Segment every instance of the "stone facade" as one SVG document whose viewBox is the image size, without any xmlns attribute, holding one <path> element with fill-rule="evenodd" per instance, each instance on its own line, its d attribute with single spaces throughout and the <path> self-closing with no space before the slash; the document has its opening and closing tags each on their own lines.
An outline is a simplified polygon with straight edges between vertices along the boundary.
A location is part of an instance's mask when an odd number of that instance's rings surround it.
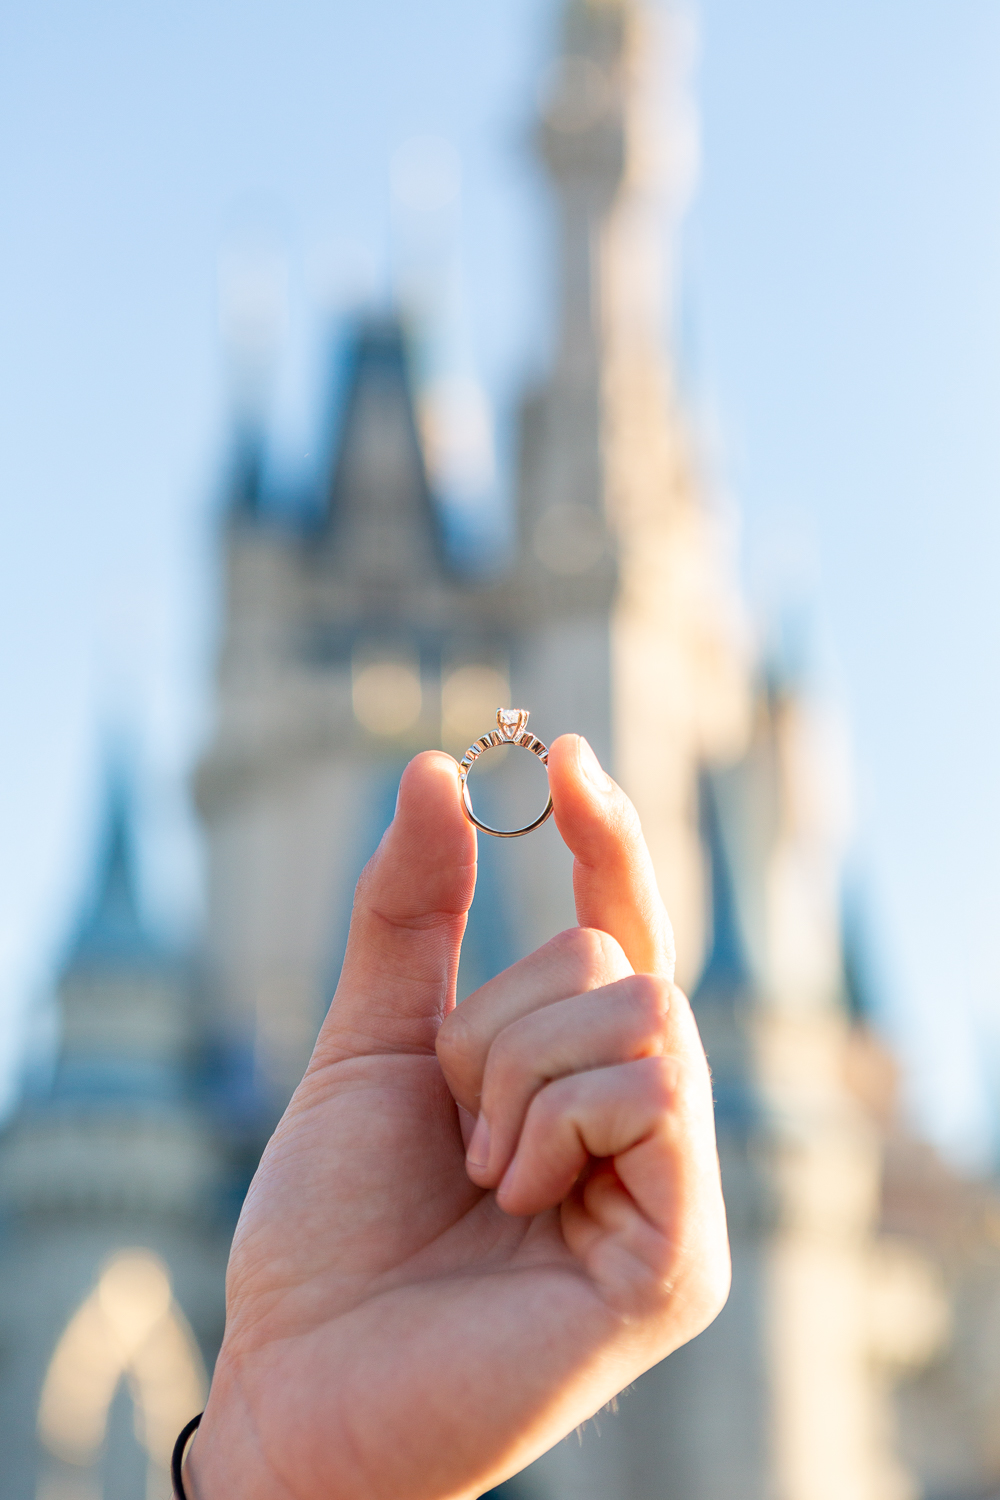
<svg viewBox="0 0 1000 1500">
<path fill-rule="evenodd" d="M 230 1167 L 198 1098 L 197 1045 L 190 971 L 148 936 L 135 901 L 125 793 L 116 785 L 111 796 L 97 899 L 72 945 L 59 982 L 62 1042 L 51 1086 L 29 1093 L 0 1142 L 0 1435 L 4 1454 L 3 1495 L 17 1500 L 169 1500 L 169 1455 L 177 1429 L 199 1408 L 222 1330 L 224 1272 L 231 1226 Z"/>
<path fill-rule="evenodd" d="M 516 1483 L 517 1493 L 553 1500 L 723 1500 L 728 1495 L 804 1500 L 901 1500 L 915 1491 L 893 1453 L 888 1392 L 871 1336 L 868 1295 L 879 1203 L 880 1139 L 842 1077 L 849 1032 L 840 949 L 836 768 L 826 768 L 815 726 L 793 692 L 760 691 L 743 632 L 722 522 L 700 483 L 662 347 L 664 173 L 650 118 L 651 22 L 636 5 L 578 0 L 566 8 L 564 47 L 537 130 L 537 146 L 556 190 L 560 295 L 552 374 L 522 407 L 516 560 L 502 578 L 485 584 L 455 570 L 426 486 L 401 327 L 390 321 L 360 327 L 337 457 L 318 522 L 279 529 L 253 481 L 237 495 L 228 537 L 229 588 L 216 735 L 199 772 L 200 801 L 210 846 L 212 970 L 233 1055 L 248 1057 L 279 1108 L 300 1073 L 333 979 L 353 880 L 388 818 L 399 768 L 413 749 L 435 743 L 458 751 L 490 726 L 503 683 L 546 741 L 565 729 L 584 732 L 636 802 L 677 931 L 682 980 L 694 982 L 711 954 L 696 998 L 719 1090 L 721 1148 L 733 1226 L 736 1279 L 730 1306 L 711 1332 L 651 1374 L 582 1440 L 571 1439 Z M 522 844 L 482 848 L 482 876 L 463 967 L 464 989 L 573 920 L 567 858 L 552 824 Z M 502 819 L 504 786 L 481 786 Z M 705 805 L 716 832 L 705 841 Z"/>
</svg>

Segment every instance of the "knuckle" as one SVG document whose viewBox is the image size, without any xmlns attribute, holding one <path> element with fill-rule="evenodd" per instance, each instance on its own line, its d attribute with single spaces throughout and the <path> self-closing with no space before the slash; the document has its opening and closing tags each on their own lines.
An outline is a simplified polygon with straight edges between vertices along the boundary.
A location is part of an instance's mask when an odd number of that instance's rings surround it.
<svg viewBox="0 0 1000 1500">
<path fill-rule="evenodd" d="M 672 995 L 672 987 L 670 982 L 660 976 L 648 974 L 637 974 L 625 980 L 623 984 L 631 1002 L 649 1022 L 651 1026 L 659 1028 L 670 1007 Z"/>
<path fill-rule="evenodd" d="M 648 1104 L 659 1113 L 664 1113 L 670 1109 L 677 1097 L 678 1073 L 676 1060 L 672 1057 L 654 1056 L 643 1059 L 634 1065 L 637 1069 L 641 1070 L 642 1088 Z"/>
<path fill-rule="evenodd" d="M 530 1104 L 526 1121 L 526 1127 L 530 1125 L 532 1132 L 544 1137 L 550 1133 L 559 1120 L 571 1106 L 575 1094 L 574 1079 L 572 1075 L 549 1082 L 536 1093 Z"/>
<path fill-rule="evenodd" d="M 474 1029 L 459 1005 L 443 1022 L 437 1034 L 436 1049 L 438 1060 L 447 1077 L 463 1077 L 475 1068 L 478 1058 L 478 1044 Z"/>
<path fill-rule="evenodd" d="M 547 945 L 564 967 L 573 986 L 581 992 L 602 985 L 631 971 L 618 942 L 610 935 L 596 928 L 577 927 L 565 930 L 554 937 Z"/>
<path fill-rule="evenodd" d="M 507 1094 L 517 1078 L 526 1068 L 525 1026 L 522 1020 L 510 1024 L 494 1038 L 487 1055 L 484 1072 L 484 1095 L 488 1089 L 493 1093 Z"/>
<path fill-rule="evenodd" d="M 577 968 L 581 973 L 592 966 L 599 958 L 601 950 L 600 935 L 595 929 L 577 927 L 567 929 L 555 935 L 550 942 L 550 948 L 565 964 Z"/>
<path fill-rule="evenodd" d="M 656 976 L 637 975 L 621 983 L 619 998 L 621 1034 L 641 1053 L 657 1053 L 663 1050 L 669 1036 L 667 1023 L 671 997 L 669 984 Z"/>
<path fill-rule="evenodd" d="M 611 935 L 597 928 L 581 927 L 574 930 L 578 935 L 578 939 L 591 962 L 596 963 L 604 962 L 620 953 L 620 946 Z"/>
<path fill-rule="evenodd" d="M 591 944 L 592 969 L 602 985 L 632 975 L 632 969 L 621 946 L 615 938 L 600 929 L 580 929 L 587 933 Z"/>
</svg>

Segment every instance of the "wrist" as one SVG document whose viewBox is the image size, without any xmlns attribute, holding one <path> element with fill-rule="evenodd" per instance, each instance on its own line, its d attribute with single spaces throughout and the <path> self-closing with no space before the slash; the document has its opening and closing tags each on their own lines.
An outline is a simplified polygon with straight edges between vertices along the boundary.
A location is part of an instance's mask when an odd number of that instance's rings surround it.
<svg viewBox="0 0 1000 1500">
<path fill-rule="evenodd" d="M 186 1500 L 289 1500 L 290 1492 L 273 1467 L 264 1443 L 240 1373 L 239 1359 L 232 1357 L 225 1342 L 215 1366 L 208 1398 L 200 1423 L 184 1455 L 182 1473 Z"/>
<path fill-rule="evenodd" d="M 225 1500 L 240 1493 L 251 1494 L 250 1488 L 243 1489 L 244 1476 L 240 1473 L 243 1448 L 238 1440 L 230 1442 L 220 1431 L 219 1414 L 210 1412 L 207 1406 L 202 1423 L 187 1446 L 181 1466 L 184 1500 Z M 228 1462 L 222 1462 L 222 1453 L 228 1453 Z"/>
<path fill-rule="evenodd" d="M 220 1356 L 202 1418 L 183 1455 L 181 1474 L 185 1500 L 253 1500 L 268 1493 L 266 1487 L 258 1488 L 261 1482 L 259 1466 L 250 1467 L 247 1458 L 257 1450 L 245 1410 L 228 1376 L 224 1362 Z"/>
</svg>

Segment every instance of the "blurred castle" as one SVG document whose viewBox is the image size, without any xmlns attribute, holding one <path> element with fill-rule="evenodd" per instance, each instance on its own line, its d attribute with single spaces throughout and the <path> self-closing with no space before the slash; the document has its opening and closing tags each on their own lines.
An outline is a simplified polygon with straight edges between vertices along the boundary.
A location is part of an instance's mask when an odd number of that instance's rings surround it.
<svg viewBox="0 0 1000 1500">
<path fill-rule="evenodd" d="M 100 892 L 62 971 L 62 1048 L 51 1091 L 25 1103 L 0 1148 L 0 1420 L 9 1500 L 152 1500 L 166 1495 L 169 1440 L 199 1403 L 222 1325 L 222 1275 L 233 1210 L 255 1150 L 300 1077 L 336 976 L 355 878 L 389 818 L 401 765 L 427 744 L 459 752 L 491 724 L 497 703 L 527 704 L 540 737 L 583 731 L 640 808 L 712 1063 L 735 1271 L 731 1302 L 710 1331 L 642 1378 L 617 1407 L 503 1488 L 524 1500 L 974 1500 L 1000 1487 L 1000 1199 L 955 1180 L 894 1121 L 891 1064 L 871 1033 L 840 918 L 841 826 L 829 728 L 796 684 L 761 675 L 747 648 L 721 527 L 693 464 L 662 343 L 662 195 L 671 173 L 654 125 L 656 47 L 638 0 L 569 0 L 561 59 L 536 136 L 559 203 L 559 303 L 554 368 L 522 407 L 516 557 L 499 579 L 458 567 L 430 483 L 402 324 L 390 316 L 361 321 L 351 349 L 351 378 L 320 514 L 296 515 L 265 492 L 256 444 L 240 447 L 225 537 L 226 605 L 214 735 L 196 775 L 209 859 L 210 909 L 199 981 L 147 937 L 134 900 L 124 791 L 113 785 Z M 524 843 L 481 842 L 481 877 L 462 962 L 463 992 L 573 920 L 567 856 L 551 823 Z M 520 791 L 500 773 L 476 792 L 487 815 L 509 817 Z"/>
<path fill-rule="evenodd" d="M 224 1206 L 226 1175 L 219 1141 L 196 1100 L 194 998 L 189 970 L 148 935 L 137 910 L 125 786 L 117 777 L 109 788 L 106 835 L 95 899 L 71 945 L 58 986 L 63 1034 L 53 1082 L 42 1094 L 27 1098 L 0 1146 L 0 1188 L 4 1218 L 0 1257 L 0 1437 L 5 1455 L 2 1494 L 12 1500 L 170 1500 L 169 1457 L 176 1432 L 205 1396 L 207 1365 L 221 1341 L 223 1281 L 231 1219 Z"/>
</svg>

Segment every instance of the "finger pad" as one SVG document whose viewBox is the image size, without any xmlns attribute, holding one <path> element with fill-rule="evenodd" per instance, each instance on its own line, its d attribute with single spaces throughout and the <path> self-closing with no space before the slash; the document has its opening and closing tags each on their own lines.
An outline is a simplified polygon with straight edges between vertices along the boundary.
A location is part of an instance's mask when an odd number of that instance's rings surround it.
<svg viewBox="0 0 1000 1500">
<path fill-rule="evenodd" d="M 435 912 L 465 913 L 471 903 L 476 875 L 476 832 L 463 814 L 456 762 L 442 752 L 430 751 L 418 755 L 406 768 L 401 779 L 395 816 L 373 863 L 369 898 L 383 911 L 398 917 L 414 917 Z"/>
</svg>

